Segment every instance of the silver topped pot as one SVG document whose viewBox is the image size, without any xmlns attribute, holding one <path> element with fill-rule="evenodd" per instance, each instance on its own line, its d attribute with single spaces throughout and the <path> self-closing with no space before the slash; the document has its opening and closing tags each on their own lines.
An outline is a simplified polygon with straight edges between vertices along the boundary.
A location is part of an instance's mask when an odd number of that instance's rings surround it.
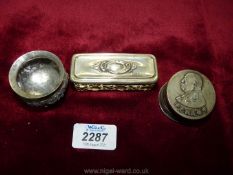
<svg viewBox="0 0 233 175">
<path fill-rule="evenodd" d="M 160 107 L 164 114 L 171 119 L 181 123 L 188 123 L 202 119 L 206 118 L 212 111 L 215 105 L 216 97 L 215 90 L 210 80 L 206 76 L 199 72 L 194 70 L 182 70 L 173 75 L 170 79 L 160 90 L 159 97 L 159 101 Z"/>
<path fill-rule="evenodd" d="M 28 104 L 32 106 L 48 106 L 55 103 L 63 97 L 68 83 L 68 75 L 65 70 L 62 63 L 58 57 L 51 52 L 38 50 L 39 51 L 32 51 L 25 54 L 19 57 L 12 65 L 9 72 L 9 82 L 11 87 L 16 94 L 20 97 Z"/>
</svg>

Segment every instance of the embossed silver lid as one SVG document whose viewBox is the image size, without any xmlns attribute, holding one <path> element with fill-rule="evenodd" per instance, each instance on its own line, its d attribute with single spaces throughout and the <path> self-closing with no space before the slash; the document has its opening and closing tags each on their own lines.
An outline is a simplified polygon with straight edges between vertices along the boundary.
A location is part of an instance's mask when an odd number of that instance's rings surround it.
<svg viewBox="0 0 233 175">
<path fill-rule="evenodd" d="M 150 88 L 154 85 L 158 78 L 158 74 L 156 60 L 154 56 L 150 54 L 136 54 L 114 53 L 93 53 L 91 54 L 77 54 L 73 55 L 71 67 L 70 79 L 75 85 L 78 90 L 82 89 L 91 90 L 146 90 Z"/>
<path fill-rule="evenodd" d="M 170 118 L 176 121 L 195 120 L 203 119 L 210 114 L 213 109 L 215 105 L 216 97 L 215 91 L 213 86 L 209 79 L 206 76 L 199 72 L 194 70 L 182 70 L 173 75 L 168 82 L 161 89 L 159 95 L 159 100 L 160 106 L 163 112 Z"/>
</svg>

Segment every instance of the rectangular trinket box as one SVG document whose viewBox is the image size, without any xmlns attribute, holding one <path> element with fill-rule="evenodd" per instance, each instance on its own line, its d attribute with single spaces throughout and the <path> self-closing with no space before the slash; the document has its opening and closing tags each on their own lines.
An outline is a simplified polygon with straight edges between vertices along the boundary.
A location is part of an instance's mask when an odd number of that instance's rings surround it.
<svg viewBox="0 0 233 175">
<path fill-rule="evenodd" d="M 158 75 L 156 59 L 153 55 L 149 54 L 135 54 L 113 53 L 93 53 L 89 54 L 75 54 L 72 58 L 70 78 L 74 84 L 77 90 L 81 91 L 90 90 L 94 91 L 103 90 L 118 90 L 122 91 L 127 90 L 150 90 L 155 84 L 158 78 Z"/>
</svg>

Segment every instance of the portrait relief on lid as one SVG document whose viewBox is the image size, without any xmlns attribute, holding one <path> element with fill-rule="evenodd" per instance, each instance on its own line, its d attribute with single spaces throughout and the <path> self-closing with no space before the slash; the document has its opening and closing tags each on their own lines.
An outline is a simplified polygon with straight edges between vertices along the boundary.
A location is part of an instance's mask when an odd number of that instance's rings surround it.
<svg viewBox="0 0 233 175">
<path fill-rule="evenodd" d="M 203 87 L 203 78 L 199 74 L 192 72 L 187 72 L 182 78 L 179 83 L 180 89 L 182 93 L 181 95 L 180 95 L 175 98 L 175 103 L 174 105 L 179 112 L 192 117 L 196 117 L 201 116 L 207 113 L 206 100 L 204 96 L 202 91 Z"/>
</svg>

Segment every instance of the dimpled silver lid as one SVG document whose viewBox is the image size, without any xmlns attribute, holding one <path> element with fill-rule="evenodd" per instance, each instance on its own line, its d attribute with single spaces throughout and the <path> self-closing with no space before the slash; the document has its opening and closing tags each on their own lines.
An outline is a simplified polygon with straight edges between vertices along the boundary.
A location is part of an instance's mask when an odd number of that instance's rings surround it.
<svg viewBox="0 0 233 175">
<path fill-rule="evenodd" d="M 64 69 L 63 65 L 58 57 L 52 53 L 47 51 L 38 51 L 32 51 L 25 54 L 19 57 L 12 65 L 9 72 L 9 82 L 11 87 L 16 94 L 29 104 L 33 104 L 33 106 L 45 106 L 50 104 L 45 103 L 51 96 L 51 95 L 60 91 L 62 86 L 64 92 L 64 83 L 67 85 L 66 81 L 67 75 Z M 54 103 L 59 99 L 50 101 Z"/>
</svg>

